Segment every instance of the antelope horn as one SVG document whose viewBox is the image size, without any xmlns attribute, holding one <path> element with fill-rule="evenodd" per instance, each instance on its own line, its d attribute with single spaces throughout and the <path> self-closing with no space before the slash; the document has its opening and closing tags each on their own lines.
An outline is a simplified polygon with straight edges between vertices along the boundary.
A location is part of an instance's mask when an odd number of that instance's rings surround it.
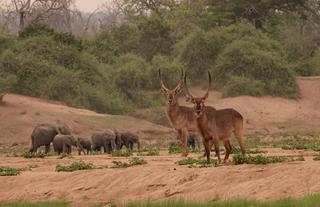
<svg viewBox="0 0 320 207">
<path fill-rule="evenodd" d="M 166 91 L 170 90 L 169 89 L 165 87 L 165 86 L 163 82 L 160 69 L 159 68 L 158 73 L 160 81 L 161 87 L 162 88 Z"/>
<path fill-rule="evenodd" d="M 205 99 L 209 96 L 209 92 L 211 85 L 211 75 L 209 71 L 208 70 L 208 74 L 209 82 L 207 91 L 203 97 L 203 99 Z"/>
<path fill-rule="evenodd" d="M 193 98 L 193 95 L 189 92 L 187 84 L 187 76 L 185 72 L 184 79 L 184 84 L 186 89 L 187 97 L 187 101 L 191 98 Z"/>
<path fill-rule="evenodd" d="M 184 73 L 183 69 L 181 69 L 181 75 L 180 80 L 177 86 L 176 86 L 174 90 L 177 90 L 181 88 L 182 86 L 182 84 Z"/>
</svg>

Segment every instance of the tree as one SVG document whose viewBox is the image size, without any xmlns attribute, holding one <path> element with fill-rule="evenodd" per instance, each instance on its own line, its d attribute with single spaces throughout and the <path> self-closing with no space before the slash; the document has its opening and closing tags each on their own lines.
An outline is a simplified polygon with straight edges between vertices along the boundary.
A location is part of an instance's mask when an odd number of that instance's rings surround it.
<svg viewBox="0 0 320 207">
<path fill-rule="evenodd" d="M 240 19 L 246 19 L 250 22 L 257 28 L 261 28 L 266 18 L 271 16 L 284 13 L 295 12 L 299 14 L 304 19 L 306 15 L 306 11 L 313 11 L 310 2 L 313 0 L 283 0 L 279 1 L 269 0 L 262 1 L 256 0 L 235 0 L 231 1 L 223 0 L 212 0 L 208 2 L 208 8 L 212 13 L 211 18 L 216 21 L 219 25 L 223 24 L 227 22 L 232 23 Z"/>
<path fill-rule="evenodd" d="M 73 0 L 45 0 L 47 1 L 39 0 L 11 0 L 11 4 L 8 5 L 12 12 L 14 12 L 16 16 L 19 20 L 19 31 L 23 30 L 25 27 L 27 22 L 28 23 L 39 23 L 42 21 L 46 20 L 52 16 L 58 13 L 59 11 L 66 10 L 70 7 L 73 2 Z"/>
</svg>

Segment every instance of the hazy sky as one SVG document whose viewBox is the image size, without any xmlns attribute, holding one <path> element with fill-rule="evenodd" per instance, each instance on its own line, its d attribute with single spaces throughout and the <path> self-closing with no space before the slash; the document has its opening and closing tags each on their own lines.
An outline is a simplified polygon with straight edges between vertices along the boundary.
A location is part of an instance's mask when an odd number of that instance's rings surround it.
<svg viewBox="0 0 320 207">
<path fill-rule="evenodd" d="M 98 6 L 106 2 L 108 2 L 108 0 L 75 0 L 75 3 L 79 10 L 87 12 L 91 12 L 95 10 Z"/>
<path fill-rule="evenodd" d="M 92 12 L 93 11 L 97 8 L 104 3 L 109 2 L 111 1 L 109 0 L 75 0 L 75 3 L 78 9 L 82 11 L 88 12 Z M 5 4 L 10 4 L 11 2 L 11 0 L 0 0 L 0 8 L 3 2 Z"/>
</svg>

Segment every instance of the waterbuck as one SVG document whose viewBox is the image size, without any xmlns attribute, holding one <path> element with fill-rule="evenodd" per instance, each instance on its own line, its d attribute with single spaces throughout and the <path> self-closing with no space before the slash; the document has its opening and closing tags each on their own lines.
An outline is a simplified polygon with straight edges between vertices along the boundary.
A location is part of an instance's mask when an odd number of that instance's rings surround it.
<svg viewBox="0 0 320 207">
<path fill-rule="evenodd" d="M 241 114 L 237 111 L 231 108 L 217 110 L 213 107 L 209 106 L 205 106 L 205 101 L 209 95 L 209 91 L 211 84 L 211 76 L 208 71 L 209 85 L 207 90 L 205 94 L 201 97 L 195 97 L 189 92 L 186 81 L 187 77 L 185 73 L 184 82 L 186 87 L 187 95 L 187 102 L 193 103 L 193 111 L 196 118 L 197 126 L 201 135 L 202 135 L 208 163 L 210 160 L 210 151 L 212 144 L 215 144 L 215 150 L 219 160 L 220 160 L 219 147 L 219 141 L 223 141 L 226 152 L 224 160 L 227 161 L 232 149 L 231 150 L 230 138 L 233 132 L 238 142 L 242 153 L 245 154 L 245 150 L 243 142 L 243 118 Z"/>
<path fill-rule="evenodd" d="M 181 78 L 177 86 L 173 89 L 172 90 L 167 88 L 164 84 L 161 75 L 160 68 L 159 71 L 159 76 L 161 87 L 161 91 L 166 97 L 166 114 L 171 126 L 178 132 L 180 139 L 181 137 L 182 156 L 187 156 L 188 154 L 187 139 L 188 132 L 198 132 L 197 128 L 196 121 L 194 118 L 193 109 L 189 107 L 184 106 L 180 106 L 178 100 L 178 94 L 182 91 L 182 87 L 183 71 L 181 71 Z"/>
</svg>

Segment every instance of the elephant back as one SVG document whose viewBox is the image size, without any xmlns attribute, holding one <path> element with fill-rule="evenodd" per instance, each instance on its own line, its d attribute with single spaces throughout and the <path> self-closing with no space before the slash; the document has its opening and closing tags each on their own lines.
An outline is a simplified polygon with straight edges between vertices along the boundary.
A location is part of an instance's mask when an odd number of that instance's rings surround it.
<svg viewBox="0 0 320 207">
<path fill-rule="evenodd" d="M 88 139 L 80 137 L 78 137 L 78 140 L 77 140 L 79 144 L 85 148 L 91 148 L 91 141 Z"/>
<path fill-rule="evenodd" d="M 53 142 L 54 147 L 56 145 L 62 145 L 64 143 L 72 145 L 75 145 L 75 140 L 73 136 L 71 135 L 66 135 L 58 134 L 54 137 Z"/>
<path fill-rule="evenodd" d="M 43 124 L 41 125 L 37 125 L 34 129 L 31 135 L 32 141 L 33 144 L 35 142 L 38 146 L 50 144 L 53 140 L 54 138 L 57 134 L 56 127 L 52 125 L 47 124 Z"/>
</svg>

